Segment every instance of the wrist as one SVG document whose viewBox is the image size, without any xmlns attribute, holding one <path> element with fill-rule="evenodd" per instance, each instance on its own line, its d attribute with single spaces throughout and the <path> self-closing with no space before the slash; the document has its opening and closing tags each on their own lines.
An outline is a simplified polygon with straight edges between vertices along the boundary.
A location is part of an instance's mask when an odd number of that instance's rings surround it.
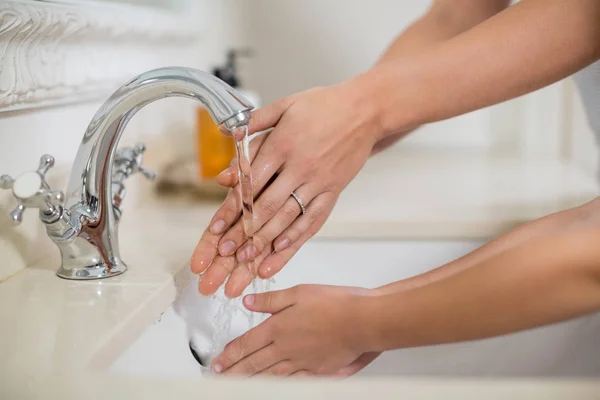
<svg viewBox="0 0 600 400">
<path fill-rule="evenodd" d="M 354 346 L 359 352 L 383 351 L 381 339 L 382 335 L 381 322 L 379 318 L 379 312 L 382 306 L 383 296 L 378 289 L 371 289 L 356 297 L 356 303 L 352 309 L 352 315 L 354 326 L 349 328 L 353 330 Z"/>
<path fill-rule="evenodd" d="M 375 144 L 387 136 L 387 134 L 382 123 L 382 109 L 378 100 L 374 95 L 369 81 L 372 79 L 364 74 L 361 74 L 338 85 L 342 93 L 342 99 L 350 104 L 353 113 L 351 117 L 355 120 L 359 120 L 360 125 L 364 126 L 363 134 L 368 136 L 371 142 Z"/>
<path fill-rule="evenodd" d="M 370 119 L 377 128 L 377 142 L 401 133 L 408 133 L 418 127 L 424 122 L 419 114 L 422 110 L 417 107 L 418 81 L 411 79 L 405 71 L 408 71 L 403 62 L 398 61 L 374 66 L 369 70 L 351 79 L 347 83 L 354 87 L 354 92 L 359 93 Z"/>
</svg>

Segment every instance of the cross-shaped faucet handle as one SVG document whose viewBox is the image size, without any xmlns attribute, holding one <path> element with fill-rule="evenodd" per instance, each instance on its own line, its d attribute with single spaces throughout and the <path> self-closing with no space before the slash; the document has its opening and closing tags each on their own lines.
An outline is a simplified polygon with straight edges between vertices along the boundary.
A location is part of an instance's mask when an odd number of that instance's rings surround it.
<svg viewBox="0 0 600 400">
<path fill-rule="evenodd" d="M 146 149 L 145 144 L 139 143 L 132 147 L 126 147 L 118 149 L 115 161 L 115 169 L 113 173 L 116 181 L 122 181 L 135 173 L 140 172 L 149 180 L 154 180 L 156 177 L 156 173 L 143 167 L 143 154 Z"/>
<path fill-rule="evenodd" d="M 11 189 L 13 196 L 17 199 L 18 203 L 16 207 L 9 215 L 12 222 L 16 225 L 21 224 L 23 214 L 26 209 L 30 207 L 37 208 L 42 212 L 46 214 L 52 214 L 57 208 L 62 206 L 64 202 L 64 192 L 51 190 L 45 179 L 45 174 L 50 168 L 54 166 L 54 158 L 49 155 L 43 155 L 40 159 L 38 168 L 34 171 L 29 171 L 22 174 L 15 178 L 5 175 L 0 176 L 0 188 L 5 189 Z"/>
</svg>

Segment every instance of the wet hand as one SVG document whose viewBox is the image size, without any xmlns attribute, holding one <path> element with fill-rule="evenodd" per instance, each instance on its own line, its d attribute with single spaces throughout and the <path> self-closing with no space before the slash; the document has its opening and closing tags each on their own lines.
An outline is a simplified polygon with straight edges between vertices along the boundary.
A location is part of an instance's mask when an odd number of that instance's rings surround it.
<svg viewBox="0 0 600 400">
<path fill-rule="evenodd" d="M 378 139 L 379 128 L 369 105 L 362 104 L 356 89 L 347 84 L 313 89 L 281 100 L 254 112 L 249 129 L 250 134 L 272 128 L 272 132 L 263 139 L 252 163 L 254 193 L 255 197 L 254 239 L 252 244 L 247 243 L 240 215 L 241 208 L 234 193 L 230 194 L 213 218 L 196 249 L 191 264 L 192 272 L 203 273 L 199 289 L 204 295 L 213 294 L 231 273 L 224 292 L 231 297 L 239 296 L 254 277 L 270 278 L 278 272 L 304 243 L 318 231 L 327 219 L 340 193 L 361 169 Z M 232 185 L 236 183 L 234 168 L 219 177 L 219 183 Z M 303 214 L 299 204 L 291 195 L 292 191 L 297 194 L 307 209 Z"/>
<path fill-rule="evenodd" d="M 365 328 L 357 313 L 364 296 L 373 296 L 375 291 L 359 288 L 311 285 L 301 285 L 290 289 L 246 296 L 243 304 L 251 311 L 274 314 L 261 324 L 228 344 L 222 354 L 215 359 L 212 365 L 213 371 L 227 375 L 253 376 L 258 374 L 284 376 L 299 374 L 348 376 L 360 370 L 374 359 L 378 354 L 370 352 L 365 347 L 364 334 Z"/>
</svg>

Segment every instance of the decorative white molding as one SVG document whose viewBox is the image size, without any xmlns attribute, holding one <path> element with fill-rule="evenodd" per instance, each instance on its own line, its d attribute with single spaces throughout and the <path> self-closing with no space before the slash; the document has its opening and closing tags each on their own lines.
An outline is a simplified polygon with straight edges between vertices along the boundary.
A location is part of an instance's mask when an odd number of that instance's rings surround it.
<svg viewBox="0 0 600 400">
<path fill-rule="evenodd" d="M 195 40 L 194 28 L 188 18 L 172 11 L 92 1 L 67 1 L 5 0 L 0 3 L 0 112 L 102 98 L 110 91 L 139 73 L 152 68 L 177 63 L 177 54 L 185 53 L 185 49 Z"/>
</svg>

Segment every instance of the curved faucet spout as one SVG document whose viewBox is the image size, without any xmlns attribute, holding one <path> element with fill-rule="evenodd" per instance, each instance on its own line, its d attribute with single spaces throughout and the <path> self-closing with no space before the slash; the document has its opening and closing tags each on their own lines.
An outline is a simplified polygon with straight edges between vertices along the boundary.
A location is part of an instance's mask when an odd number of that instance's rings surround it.
<svg viewBox="0 0 600 400">
<path fill-rule="evenodd" d="M 55 241 L 61 249 L 63 264 L 57 275 L 71 279 L 94 279 L 120 274 L 127 268 L 120 258 L 118 243 L 117 224 L 112 207 L 112 168 L 118 144 L 123 131 L 128 122 L 139 109 L 156 100 L 167 97 L 177 96 L 195 99 L 204 105 L 216 123 L 230 130 L 247 124 L 250 119 L 251 103 L 227 84 L 208 73 L 193 69 L 180 67 L 168 67 L 147 72 L 131 80 L 116 91 L 100 108 L 88 126 L 75 159 L 68 186 L 65 210 L 77 233 L 68 240 Z"/>
</svg>

